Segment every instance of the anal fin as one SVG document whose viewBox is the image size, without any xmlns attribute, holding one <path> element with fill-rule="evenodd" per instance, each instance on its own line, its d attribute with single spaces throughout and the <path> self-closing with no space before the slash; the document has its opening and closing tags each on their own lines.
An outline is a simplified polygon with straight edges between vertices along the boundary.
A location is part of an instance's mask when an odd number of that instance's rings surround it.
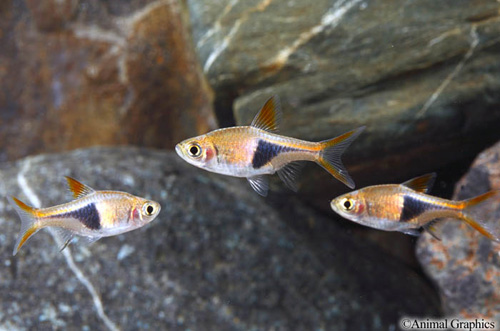
<svg viewBox="0 0 500 331">
<path fill-rule="evenodd" d="M 300 172 L 305 163 L 301 162 L 292 162 L 283 167 L 277 171 L 277 173 L 280 178 L 286 185 L 289 188 L 293 191 L 296 192 L 298 191 L 297 183 L 296 182 L 300 174 Z"/>
<path fill-rule="evenodd" d="M 59 247 L 60 251 L 64 250 L 70 243 L 74 237 L 75 236 L 74 232 L 71 231 L 63 228 L 57 227 L 51 228 L 52 232 L 56 238 L 56 242 Z"/>
<path fill-rule="evenodd" d="M 430 233 L 435 239 L 441 241 L 441 237 L 440 234 L 438 234 L 436 226 L 437 220 L 434 220 L 428 223 L 423 226 L 423 229 Z"/>
</svg>

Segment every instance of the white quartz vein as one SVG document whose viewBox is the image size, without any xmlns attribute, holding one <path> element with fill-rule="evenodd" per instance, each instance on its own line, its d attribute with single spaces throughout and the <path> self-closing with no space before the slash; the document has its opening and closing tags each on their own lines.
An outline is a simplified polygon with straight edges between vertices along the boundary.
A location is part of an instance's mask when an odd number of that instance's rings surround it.
<svg viewBox="0 0 500 331">
<path fill-rule="evenodd" d="M 92 298 L 96 310 L 99 317 L 104 323 L 108 329 L 114 331 L 119 329 L 114 322 L 111 321 L 104 311 L 102 302 L 94 286 L 78 267 L 75 263 L 70 250 L 67 246 L 62 252 L 69 267 L 78 279 L 85 287 L 89 292 Z M 17 176 L 17 181 L 23 193 L 34 207 L 39 208 L 41 207 L 41 202 L 40 200 L 26 180 L 25 173 L 30 169 L 31 159 L 26 159 L 21 170 Z M 53 231 L 49 231 L 50 233 L 58 244 L 59 247 L 60 245 L 59 239 Z"/>
<path fill-rule="evenodd" d="M 262 12 L 268 7 L 272 0 L 262 0 L 257 6 L 251 9 L 246 12 L 238 19 L 237 19 L 227 35 L 216 43 L 212 52 L 207 58 L 203 67 L 204 72 L 207 73 L 210 69 L 213 64 L 220 55 L 228 46 L 239 29 L 242 24 L 249 19 L 250 15 L 255 12 Z M 228 11 L 231 9 L 229 7 Z"/>
<path fill-rule="evenodd" d="M 205 73 L 209 71 L 210 68 L 215 61 L 219 56 L 227 47 L 242 23 L 242 19 L 238 19 L 235 23 L 226 37 L 224 37 L 222 41 L 216 45 L 215 49 L 213 51 L 209 56 L 206 61 L 203 69 Z"/>
<path fill-rule="evenodd" d="M 454 69 L 443 81 L 438 87 L 435 91 L 425 103 L 422 108 L 418 111 L 415 117 L 417 119 L 421 118 L 438 98 L 450 83 L 460 72 L 464 66 L 466 62 L 470 59 L 479 43 L 479 38 L 477 34 L 476 27 L 472 26 L 470 31 L 471 41 L 470 46 L 468 50 L 462 59 Z"/>
<path fill-rule="evenodd" d="M 218 17 L 213 25 L 213 27 L 208 30 L 207 31 L 199 40 L 196 45 L 197 49 L 201 48 L 210 37 L 216 33 L 221 30 L 221 22 L 222 20 L 238 2 L 238 0 L 231 0 L 225 7 L 220 16 Z"/>
<path fill-rule="evenodd" d="M 308 30 L 301 33 L 291 46 L 281 50 L 268 64 L 270 66 L 276 66 L 280 67 L 284 65 L 290 56 L 300 47 L 327 28 L 333 28 L 337 26 L 348 11 L 363 0 L 354 0 L 352 1 L 339 1 L 331 8 L 328 11 L 321 19 L 320 23 L 314 26 Z"/>
</svg>

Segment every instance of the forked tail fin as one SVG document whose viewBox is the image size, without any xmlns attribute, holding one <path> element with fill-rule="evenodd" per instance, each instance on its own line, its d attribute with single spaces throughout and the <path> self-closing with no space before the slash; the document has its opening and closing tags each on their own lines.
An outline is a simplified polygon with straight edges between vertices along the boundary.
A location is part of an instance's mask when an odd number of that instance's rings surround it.
<svg viewBox="0 0 500 331">
<path fill-rule="evenodd" d="M 363 126 L 348 132 L 338 137 L 320 142 L 321 146 L 321 149 L 319 153 L 318 163 L 326 170 L 336 178 L 352 189 L 355 187 L 354 182 L 343 165 L 341 160 L 341 156 L 343 153 L 356 138 L 362 133 L 366 126 Z"/>
<path fill-rule="evenodd" d="M 16 255 L 20 248 L 25 244 L 28 239 L 40 229 L 36 225 L 36 209 L 31 207 L 14 197 L 7 198 L 20 217 L 22 222 L 21 225 L 21 229 L 18 237 L 13 251 L 13 255 Z"/>
<path fill-rule="evenodd" d="M 477 207 L 486 202 L 491 202 L 495 199 L 500 199 L 500 191 L 496 190 L 487 192 L 479 196 L 466 200 L 460 202 L 460 206 L 462 210 L 461 217 L 465 222 L 482 234 L 492 240 L 500 242 L 500 220 L 487 219 L 480 211 Z"/>
</svg>

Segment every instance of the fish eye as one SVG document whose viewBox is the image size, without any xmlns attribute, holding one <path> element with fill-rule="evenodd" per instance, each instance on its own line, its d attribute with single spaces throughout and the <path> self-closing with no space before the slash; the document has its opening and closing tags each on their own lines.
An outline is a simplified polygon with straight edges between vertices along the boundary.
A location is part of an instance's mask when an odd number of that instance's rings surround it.
<svg viewBox="0 0 500 331">
<path fill-rule="evenodd" d="M 345 198 L 341 203 L 341 204 L 345 210 L 349 211 L 353 209 L 354 205 L 354 201 L 353 200 L 349 198 Z"/>
<path fill-rule="evenodd" d="M 148 216 L 150 216 L 154 214 L 156 210 L 156 209 L 153 204 L 149 203 L 145 203 L 147 204 L 144 204 L 143 209 L 144 213 Z"/>
<path fill-rule="evenodd" d="M 188 152 L 191 157 L 199 157 L 201 154 L 201 150 L 202 152 L 200 145 L 196 143 L 194 143 L 188 147 Z"/>
</svg>

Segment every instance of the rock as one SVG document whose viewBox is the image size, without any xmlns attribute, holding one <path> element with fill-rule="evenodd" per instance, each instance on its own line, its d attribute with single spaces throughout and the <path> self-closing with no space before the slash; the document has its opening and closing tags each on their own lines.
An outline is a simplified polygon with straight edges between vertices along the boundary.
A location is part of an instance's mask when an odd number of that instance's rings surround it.
<svg viewBox="0 0 500 331">
<path fill-rule="evenodd" d="M 41 205 L 48 206 L 68 201 L 70 197 L 62 175 L 70 175 L 97 189 L 122 190 L 159 201 L 163 207 L 159 218 L 142 229 L 115 237 L 102 239 L 89 247 L 75 243 L 60 253 L 47 230 L 37 233 L 15 257 L 10 256 L 21 221 L 4 198 L 0 200 L 0 255 L 3 266 L 0 270 L 0 328 L 13 329 L 35 328 L 58 329 L 85 328 L 92 329 L 206 329 L 210 330 L 289 329 L 333 329 L 380 330 L 395 329 L 401 316 L 435 316 L 439 314 L 439 303 L 429 284 L 410 268 L 365 242 L 359 242 L 338 227 L 337 223 L 315 212 L 296 199 L 264 199 L 255 193 L 244 180 L 208 173 L 188 165 L 173 153 L 138 148 L 123 147 L 82 149 L 69 153 L 38 156 L 0 165 L 0 196 L 14 195 L 31 204 L 39 200 Z"/>
<path fill-rule="evenodd" d="M 177 1 L 158 1 L 134 0 L 124 3 L 112 1 L 45 0 L 4 1 L 0 6 L 0 86 L 0 161 L 11 160 L 31 154 L 72 149 L 85 146 L 127 144 L 171 148 L 180 140 L 216 128 L 216 120 L 213 112 L 211 91 L 205 81 L 195 55 L 185 22 L 183 5 Z"/>
<path fill-rule="evenodd" d="M 442 241 L 437 241 L 426 234 L 419 239 L 417 247 L 417 257 L 428 275 L 433 279 L 439 289 L 445 314 L 469 319 L 482 318 L 500 322 L 500 257 L 500 243 L 492 241 L 477 232 L 463 222 L 449 220 L 442 223 L 439 230 L 442 234 Z M 472 165 L 469 172 L 457 183 L 454 199 L 459 200 L 470 198 L 491 190 L 500 190 L 500 143 L 498 143 L 480 154 Z M 498 223 L 500 212 L 500 199 L 486 204 L 480 205 L 481 215 L 494 215 L 492 222 Z"/>
<path fill-rule="evenodd" d="M 389 1 L 315 1 L 297 0 L 282 6 L 270 1 L 207 1 L 189 0 L 189 6 L 196 50 L 208 79 L 214 89 L 220 124 L 229 124 L 232 120 L 231 106 L 234 99 L 234 118 L 237 125 L 248 125 L 267 99 L 275 93 L 281 97 L 284 113 L 282 133 L 307 140 L 328 139 L 365 124 L 368 128 L 351 146 L 345 156 L 346 163 L 358 187 L 387 182 L 400 182 L 415 176 L 469 160 L 491 143 L 500 139 L 500 89 L 498 53 L 500 26 L 497 3 L 485 0 L 474 2 L 442 1 L 438 2 L 397 0 Z M 302 177 L 302 193 L 313 201 L 344 191 L 343 185 L 316 170 L 310 177 Z"/>
</svg>

